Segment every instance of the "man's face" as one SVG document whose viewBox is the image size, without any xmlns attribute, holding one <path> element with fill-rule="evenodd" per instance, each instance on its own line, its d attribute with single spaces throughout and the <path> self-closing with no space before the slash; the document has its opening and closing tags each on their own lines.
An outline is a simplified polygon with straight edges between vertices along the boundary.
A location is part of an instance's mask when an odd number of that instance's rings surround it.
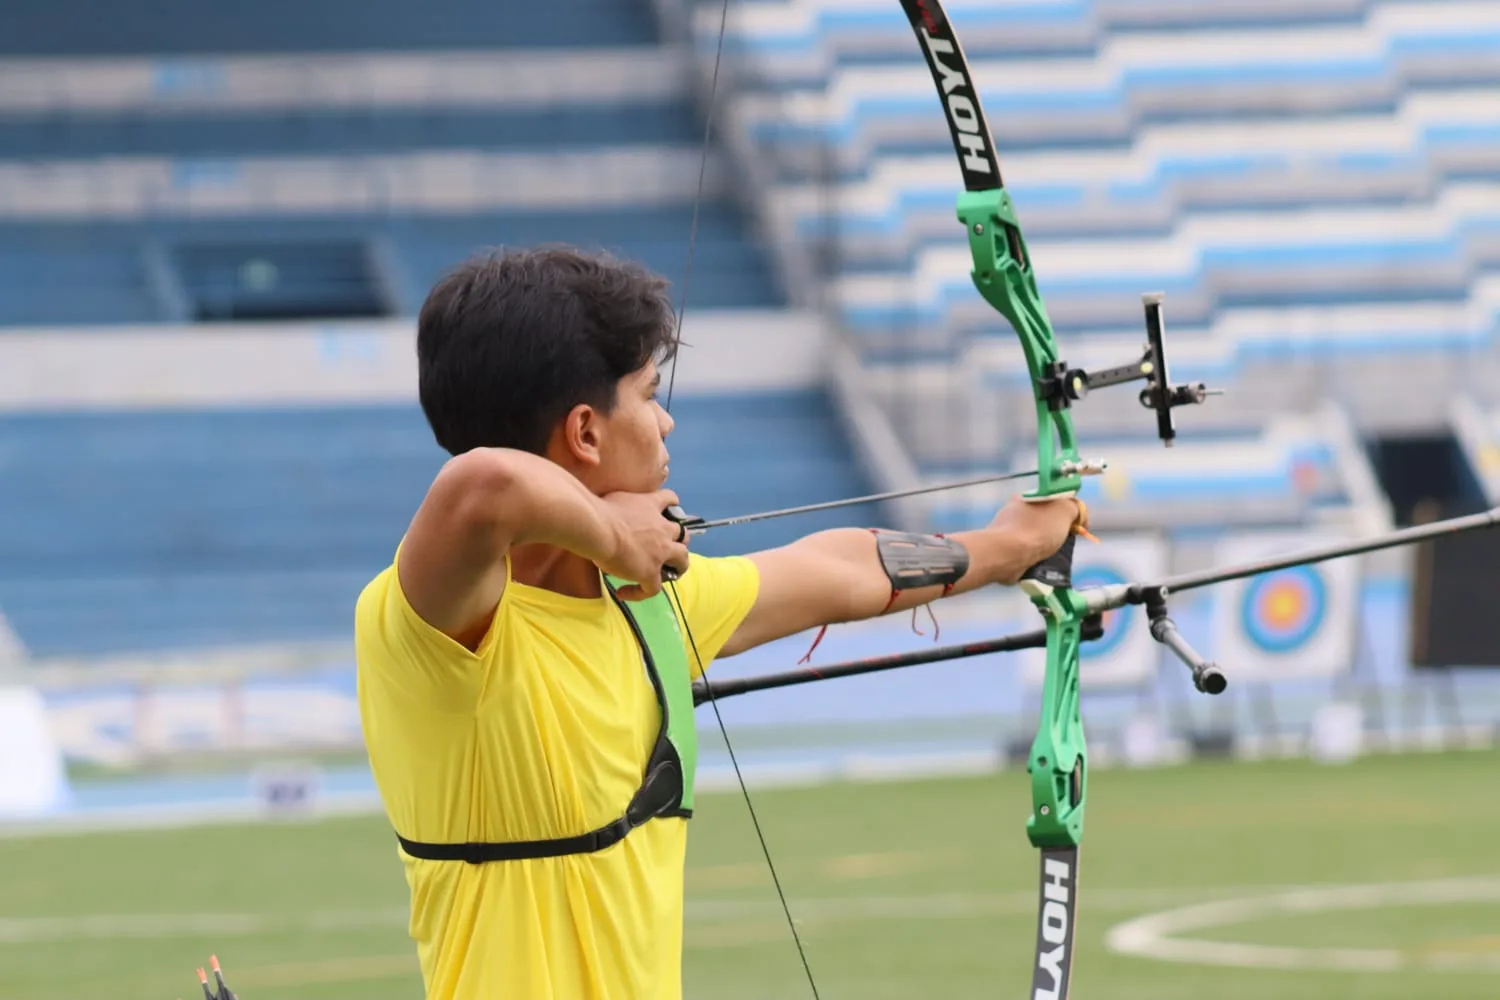
<svg viewBox="0 0 1500 1000">
<path fill-rule="evenodd" d="M 658 400 L 661 376 L 654 359 L 640 370 L 623 377 L 617 385 L 615 408 L 608 414 L 599 414 L 601 425 L 600 459 L 596 492 L 602 494 L 614 491 L 647 492 L 661 488 L 667 479 L 669 456 L 665 441 L 675 424 Z"/>
</svg>

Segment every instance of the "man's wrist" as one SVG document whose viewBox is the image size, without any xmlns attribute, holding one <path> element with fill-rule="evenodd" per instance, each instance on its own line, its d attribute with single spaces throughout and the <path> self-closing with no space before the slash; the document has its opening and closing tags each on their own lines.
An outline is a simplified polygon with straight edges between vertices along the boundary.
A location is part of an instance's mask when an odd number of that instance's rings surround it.
<svg viewBox="0 0 1500 1000">
<path fill-rule="evenodd" d="M 624 520 L 612 505 L 596 495 L 588 493 L 587 503 L 590 509 L 593 530 L 589 532 L 585 544 L 591 551 L 576 553 L 599 565 L 615 563 L 628 546 L 627 530 Z"/>
</svg>

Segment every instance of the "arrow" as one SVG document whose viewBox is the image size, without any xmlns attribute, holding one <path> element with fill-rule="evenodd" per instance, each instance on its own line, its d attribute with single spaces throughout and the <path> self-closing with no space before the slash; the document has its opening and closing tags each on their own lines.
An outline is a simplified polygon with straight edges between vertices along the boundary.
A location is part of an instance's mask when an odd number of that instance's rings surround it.
<svg viewBox="0 0 1500 1000">
<path fill-rule="evenodd" d="M 896 499 L 912 496 L 1005 481 L 1021 479 L 1036 475 L 1036 469 L 1026 471 L 947 482 L 941 484 L 854 497 L 747 514 L 715 520 L 706 520 L 695 515 L 669 515 L 671 519 L 687 525 L 689 535 L 700 534 L 712 529 L 819 511 Z"/>
</svg>

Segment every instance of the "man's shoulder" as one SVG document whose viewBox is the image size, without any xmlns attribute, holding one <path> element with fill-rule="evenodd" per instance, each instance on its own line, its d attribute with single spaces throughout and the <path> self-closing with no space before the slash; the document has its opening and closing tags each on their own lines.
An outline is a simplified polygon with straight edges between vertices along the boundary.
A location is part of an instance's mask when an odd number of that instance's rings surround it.
<svg viewBox="0 0 1500 1000">
<path fill-rule="evenodd" d="M 379 571 L 364 584 L 355 600 L 355 615 L 356 635 L 360 631 L 360 627 L 384 611 L 392 595 L 393 584 L 399 590 L 395 564 L 394 561 Z"/>
</svg>

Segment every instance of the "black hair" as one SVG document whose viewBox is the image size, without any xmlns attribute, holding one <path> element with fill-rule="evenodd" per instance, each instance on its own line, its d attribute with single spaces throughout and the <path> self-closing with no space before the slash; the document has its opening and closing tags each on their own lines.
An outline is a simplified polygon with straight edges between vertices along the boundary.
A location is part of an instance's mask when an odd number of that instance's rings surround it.
<svg viewBox="0 0 1500 1000">
<path fill-rule="evenodd" d="M 420 403 L 438 443 L 453 456 L 480 447 L 512 448 L 542 454 L 555 423 L 581 402 L 610 413 L 616 402 L 617 382 L 655 358 L 662 365 L 675 353 L 674 314 L 666 280 L 627 260 L 566 246 L 483 253 L 459 265 L 434 285 L 419 314 L 417 337 Z"/>
</svg>

